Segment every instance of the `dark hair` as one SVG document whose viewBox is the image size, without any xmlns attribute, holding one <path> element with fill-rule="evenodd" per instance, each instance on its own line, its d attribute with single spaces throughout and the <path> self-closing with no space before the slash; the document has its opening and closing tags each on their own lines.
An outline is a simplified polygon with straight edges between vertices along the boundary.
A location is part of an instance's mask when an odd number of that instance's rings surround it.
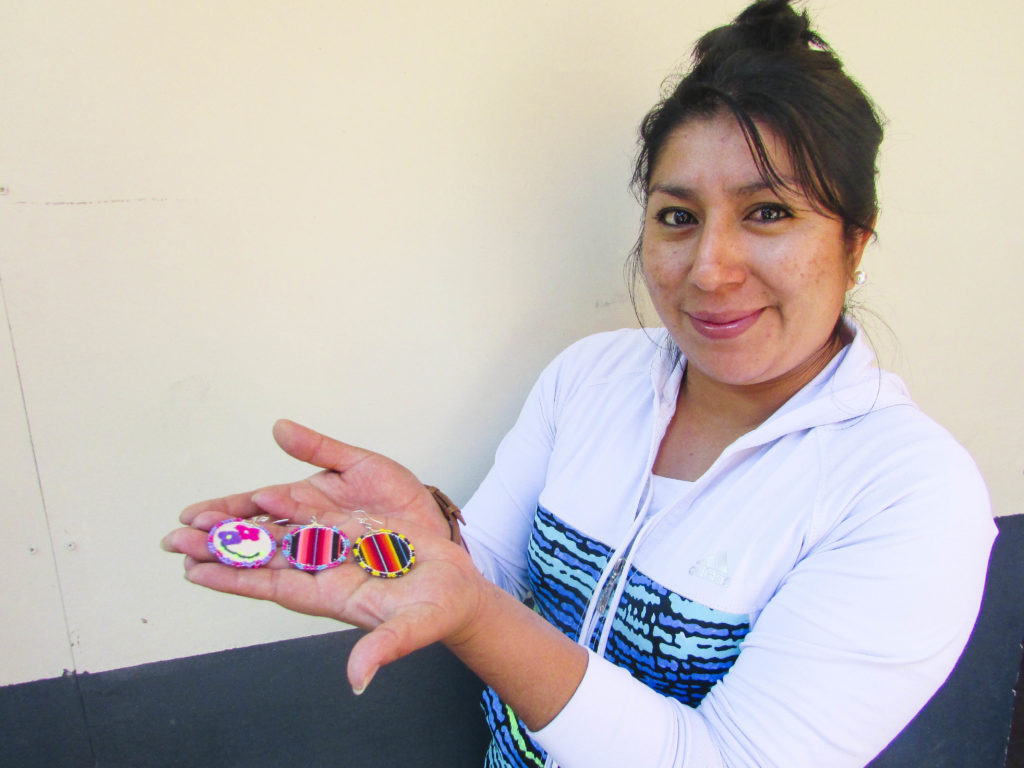
<svg viewBox="0 0 1024 768">
<path fill-rule="evenodd" d="M 787 148 L 798 188 L 817 210 L 837 216 L 843 223 L 845 237 L 872 231 L 878 208 L 875 184 L 877 155 L 883 132 L 879 115 L 863 90 L 843 71 L 841 62 L 824 40 L 811 28 L 807 12 L 796 13 L 786 0 L 756 0 L 731 23 L 708 32 L 695 44 L 692 68 L 644 118 L 640 127 L 640 147 L 633 174 L 633 188 L 642 204 L 646 202 L 651 176 L 665 143 L 673 130 L 693 118 L 708 118 L 725 108 L 732 113 L 743 131 L 762 179 L 773 189 L 789 186 L 772 164 L 757 123 L 771 130 Z M 640 241 L 630 259 L 633 275 L 639 274 Z"/>
</svg>

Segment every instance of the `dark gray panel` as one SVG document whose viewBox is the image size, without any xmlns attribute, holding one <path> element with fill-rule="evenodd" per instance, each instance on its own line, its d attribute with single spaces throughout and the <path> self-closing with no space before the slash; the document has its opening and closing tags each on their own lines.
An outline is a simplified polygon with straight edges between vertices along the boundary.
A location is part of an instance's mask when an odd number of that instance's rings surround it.
<svg viewBox="0 0 1024 768">
<path fill-rule="evenodd" d="M 999 533 L 991 555 L 981 611 L 967 646 L 951 675 L 922 711 L 869 767 L 877 768 L 1002 768 L 1006 762 L 1010 730 L 1014 711 L 1015 687 L 1021 666 L 1021 642 L 1024 637 L 1024 514 L 997 518 Z"/>
<path fill-rule="evenodd" d="M 362 697 L 353 696 L 344 674 L 348 653 L 360 634 L 354 630 L 157 663 L 103 673 L 78 675 L 78 692 L 73 677 L 0 688 L 0 714 L 3 732 L 0 765 L 13 768 L 164 768 L 337 766 L 481 768 L 488 738 L 479 704 L 480 682 L 441 646 L 432 646 L 381 670 Z M 89 731 L 83 725 L 83 703 Z"/>
<path fill-rule="evenodd" d="M 187 768 L 191 766 L 357 766 L 481 766 L 487 738 L 477 698 L 482 685 L 441 646 L 430 647 L 381 670 L 362 697 L 353 696 L 344 673 L 348 654 L 360 634 L 352 630 L 326 635 L 148 665 L 97 675 L 80 676 L 98 767 Z"/>
<path fill-rule="evenodd" d="M 12 686 L 0 687 L 0 765 L 4 768 L 87 768 L 93 766 L 94 762 L 75 677 L 66 673 L 63 677 Z"/>
</svg>

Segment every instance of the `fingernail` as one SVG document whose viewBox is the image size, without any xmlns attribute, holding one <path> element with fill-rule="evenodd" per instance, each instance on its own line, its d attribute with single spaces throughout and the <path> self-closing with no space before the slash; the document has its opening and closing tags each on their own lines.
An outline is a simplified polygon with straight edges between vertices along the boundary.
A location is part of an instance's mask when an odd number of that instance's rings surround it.
<svg viewBox="0 0 1024 768">
<path fill-rule="evenodd" d="M 367 675 L 360 686 L 352 688 L 354 695 L 359 696 L 363 694 L 376 674 L 378 668 L 374 667 Z"/>
</svg>

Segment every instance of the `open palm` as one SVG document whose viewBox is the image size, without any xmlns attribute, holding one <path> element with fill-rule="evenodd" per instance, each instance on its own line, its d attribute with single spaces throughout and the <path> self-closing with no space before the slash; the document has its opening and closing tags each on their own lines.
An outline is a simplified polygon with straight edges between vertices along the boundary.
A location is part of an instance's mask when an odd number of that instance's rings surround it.
<svg viewBox="0 0 1024 768">
<path fill-rule="evenodd" d="M 184 554 L 188 580 L 214 590 L 275 602 L 295 612 L 330 617 L 371 631 L 354 646 L 347 669 L 354 689 L 361 693 L 379 667 L 438 640 L 451 640 L 470 625 L 479 605 L 484 583 L 464 549 L 448 540 L 449 530 L 431 495 L 409 470 L 386 457 L 333 440 L 294 423 L 282 420 L 275 425 L 274 437 L 285 452 L 324 470 L 304 480 L 190 505 L 179 517 L 187 527 L 171 532 L 164 540 L 164 549 Z M 398 530 L 414 543 L 417 564 L 401 578 L 384 579 L 371 576 L 349 560 L 337 567 L 315 572 L 294 569 L 279 552 L 264 569 L 235 568 L 218 562 L 207 548 L 207 531 L 219 522 L 232 517 L 247 518 L 262 514 L 301 525 L 312 521 L 341 528 L 351 540 L 364 532 L 364 517 L 373 518 L 372 527 Z M 280 543 L 286 530 L 283 525 L 264 525 Z"/>
</svg>

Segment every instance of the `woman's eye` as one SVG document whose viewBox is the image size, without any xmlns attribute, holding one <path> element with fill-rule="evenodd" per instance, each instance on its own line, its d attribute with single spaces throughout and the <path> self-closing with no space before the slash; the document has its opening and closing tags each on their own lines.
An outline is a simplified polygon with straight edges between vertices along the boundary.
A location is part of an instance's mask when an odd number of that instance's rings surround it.
<svg viewBox="0 0 1024 768">
<path fill-rule="evenodd" d="M 690 225 L 696 223 L 696 218 L 689 212 L 683 209 L 671 208 L 662 210 L 657 213 L 656 218 L 660 223 L 675 227 Z"/>
<path fill-rule="evenodd" d="M 755 221 L 769 222 L 778 221 L 787 218 L 791 218 L 792 214 L 783 206 L 775 204 L 765 204 L 755 208 L 750 215 Z"/>
</svg>

